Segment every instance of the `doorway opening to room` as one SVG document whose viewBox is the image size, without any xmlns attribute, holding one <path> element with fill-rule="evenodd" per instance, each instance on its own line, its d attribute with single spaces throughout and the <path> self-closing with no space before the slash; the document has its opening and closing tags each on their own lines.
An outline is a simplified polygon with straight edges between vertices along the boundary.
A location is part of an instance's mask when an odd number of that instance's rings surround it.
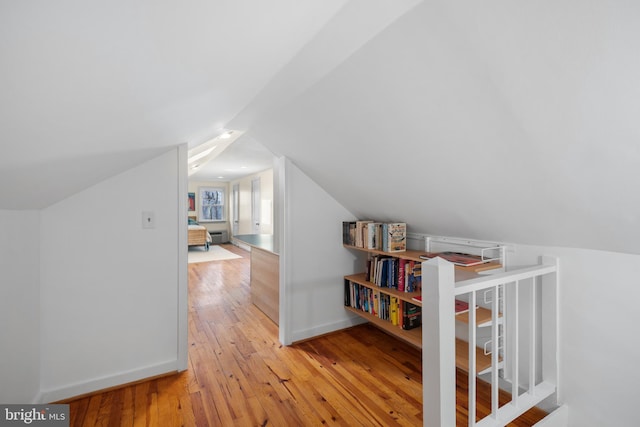
<svg viewBox="0 0 640 427">
<path fill-rule="evenodd" d="M 189 243 L 189 258 L 194 260 L 196 256 L 215 258 L 214 252 L 220 252 L 227 244 L 249 251 L 251 297 L 254 304 L 277 325 L 279 321 L 279 256 L 274 237 L 275 225 L 274 201 L 275 191 L 274 179 L 275 159 L 272 153 L 256 140 L 237 131 L 226 131 L 206 143 L 189 150 L 188 175 L 189 210 L 188 215 L 192 226 L 200 226 L 208 237 L 208 243 Z"/>
</svg>

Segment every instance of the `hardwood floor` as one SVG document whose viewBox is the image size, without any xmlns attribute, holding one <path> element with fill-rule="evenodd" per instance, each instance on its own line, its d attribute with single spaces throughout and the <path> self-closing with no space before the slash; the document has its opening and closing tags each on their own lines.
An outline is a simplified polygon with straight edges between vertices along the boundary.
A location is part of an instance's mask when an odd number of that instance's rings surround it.
<svg viewBox="0 0 640 427">
<path fill-rule="evenodd" d="M 250 302 L 249 287 L 249 253 L 230 245 L 223 245 L 227 249 L 244 256 L 239 259 L 189 265 L 189 369 L 182 373 L 150 380 L 70 401 L 71 426 L 303 426 L 329 425 L 350 426 L 420 426 L 422 422 L 421 357 L 420 352 L 368 325 L 359 326 L 286 347 L 279 344 L 277 326 Z M 466 375 L 458 373 L 458 425 L 467 425 L 466 398 Z M 538 411 L 529 411 L 512 426 L 531 426 L 545 414 Z M 479 381 L 479 393 L 484 401 L 478 403 L 478 413 L 488 414 L 488 388 Z"/>
</svg>

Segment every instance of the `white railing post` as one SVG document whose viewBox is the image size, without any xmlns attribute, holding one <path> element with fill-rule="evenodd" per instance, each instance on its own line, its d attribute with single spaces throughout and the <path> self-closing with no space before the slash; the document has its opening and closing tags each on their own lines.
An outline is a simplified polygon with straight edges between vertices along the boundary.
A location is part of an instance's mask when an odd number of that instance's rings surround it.
<svg viewBox="0 0 640 427">
<path fill-rule="evenodd" d="M 559 363 L 559 298 L 560 290 L 558 286 L 558 278 L 559 262 L 557 258 L 549 256 L 544 256 L 540 258 L 543 265 L 551 265 L 556 267 L 556 271 L 542 277 L 541 282 L 542 291 L 541 295 L 542 301 L 542 346 L 543 350 L 542 357 L 542 380 L 550 383 L 556 385 L 556 403 L 562 403 L 561 385 L 559 382 L 559 372 L 560 368 Z"/>
<path fill-rule="evenodd" d="M 520 377 L 519 373 L 520 365 L 520 334 L 519 330 L 520 314 L 519 304 L 520 302 L 520 282 L 516 281 L 511 284 L 513 289 L 512 292 L 513 296 L 511 309 L 505 310 L 505 326 L 509 321 L 512 326 L 509 337 L 511 344 L 509 348 L 511 351 L 507 352 L 507 360 L 510 364 L 511 374 L 510 378 L 512 385 L 511 390 L 512 400 L 515 406 L 519 406 L 519 391 Z"/>
<path fill-rule="evenodd" d="M 454 295 L 469 295 L 470 307 L 474 307 L 474 293 L 491 289 L 494 296 L 490 305 L 492 311 L 491 320 L 491 399 L 492 413 L 475 423 L 471 418 L 473 405 L 469 403 L 469 426 L 488 427 L 496 427 L 506 425 L 531 408 L 556 393 L 557 403 L 562 404 L 558 382 L 559 376 L 559 337 L 558 260 L 552 257 L 543 257 L 541 264 L 473 278 L 455 283 Z M 510 402 L 499 407 L 497 398 L 499 382 L 498 370 L 502 368 L 500 363 L 505 363 L 505 380 L 511 383 L 512 398 Z M 475 320 L 469 315 L 469 344 L 472 348 L 475 344 L 473 325 Z M 470 368 L 469 375 L 474 377 L 469 384 L 469 400 L 475 398 L 471 384 L 475 379 L 475 372 Z M 520 393 L 520 379 L 528 381 L 525 393 Z M 497 331 L 502 326 L 504 348 L 499 345 L 500 338 Z M 502 362 L 498 358 L 501 347 L 505 350 L 505 357 Z M 504 292 L 502 302 L 498 297 L 501 286 Z M 520 351 L 520 344 L 527 344 L 527 351 Z M 527 307 L 526 311 L 520 312 L 520 307 Z M 440 292 L 447 292 L 440 287 Z M 498 319 L 501 311 L 502 319 Z"/>
<path fill-rule="evenodd" d="M 500 327 L 498 320 L 498 314 L 501 310 L 500 299 L 500 285 L 496 285 L 492 291 L 492 300 L 491 307 L 492 313 L 491 336 L 491 404 L 491 416 L 497 419 L 499 406 L 499 355 L 500 340 L 501 338 L 499 333 Z"/>
<path fill-rule="evenodd" d="M 476 377 L 477 373 L 476 366 L 477 365 L 476 356 L 477 337 L 476 318 L 476 290 L 469 293 L 469 312 L 468 334 L 469 338 L 468 345 L 468 414 L 468 426 L 471 427 L 475 426 L 476 422 Z"/>
<path fill-rule="evenodd" d="M 423 425 L 429 427 L 456 426 L 456 369 L 455 362 L 456 356 L 455 345 L 454 290 L 455 278 L 454 265 L 437 257 L 422 263 L 422 332 L 423 410 Z"/>
</svg>

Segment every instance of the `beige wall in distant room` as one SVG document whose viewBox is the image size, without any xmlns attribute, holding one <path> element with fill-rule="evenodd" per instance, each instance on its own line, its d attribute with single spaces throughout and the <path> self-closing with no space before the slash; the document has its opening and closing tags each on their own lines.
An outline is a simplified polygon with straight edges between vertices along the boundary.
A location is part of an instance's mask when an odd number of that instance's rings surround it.
<svg viewBox="0 0 640 427">
<path fill-rule="evenodd" d="M 196 201 L 195 207 L 197 211 L 188 211 L 188 216 L 196 216 L 198 221 L 200 217 L 198 210 L 199 204 L 199 187 L 214 187 L 223 188 L 225 191 L 225 222 L 202 222 L 201 225 L 205 226 L 210 232 L 226 230 L 230 235 L 230 210 L 229 208 L 231 200 L 231 196 L 230 191 L 231 187 L 228 182 L 202 181 L 193 181 L 189 180 L 188 185 L 188 193 L 195 193 Z M 185 204 L 189 201 L 185 200 Z"/>
<path fill-rule="evenodd" d="M 252 234 L 251 219 L 251 183 L 253 179 L 260 177 L 261 197 L 261 226 L 260 234 L 273 234 L 273 222 L 274 224 L 273 209 L 274 186 L 273 183 L 273 169 L 267 169 L 267 170 L 232 181 L 229 186 L 230 192 L 229 196 L 232 201 L 232 196 L 231 192 L 234 184 L 238 183 L 240 195 L 239 206 L 239 219 L 238 234 Z M 229 213 L 232 215 L 233 206 L 230 207 Z"/>
</svg>

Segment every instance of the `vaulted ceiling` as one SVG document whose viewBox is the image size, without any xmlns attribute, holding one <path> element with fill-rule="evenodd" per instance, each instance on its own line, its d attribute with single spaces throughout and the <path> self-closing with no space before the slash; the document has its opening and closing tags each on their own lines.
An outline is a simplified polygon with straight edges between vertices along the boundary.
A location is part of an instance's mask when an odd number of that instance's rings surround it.
<svg viewBox="0 0 640 427">
<path fill-rule="evenodd" d="M 413 231 L 472 238 L 640 253 L 640 197 L 635 190 L 639 183 L 640 147 L 640 9 L 636 2 L 526 1 L 416 0 L 395 2 L 362 0 L 296 1 L 218 0 L 85 2 L 77 0 L 15 2 L 0 0 L 0 209 L 39 209 L 183 142 L 193 147 L 219 134 L 221 128 L 237 129 L 278 155 L 285 155 L 356 216 L 406 221 Z"/>
<path fill-rule="evenodd" d="M 525 1 L 440 1 L 423 1 L 369 41 L 310 88 L 254 122 L 249 133 L 276 152 L 284 154 L 357 217 L 406 221 L 412 231 L 488 240 L 640 253 L 640 154 L 640 4 L 635 2 Z"/>
</svg>

